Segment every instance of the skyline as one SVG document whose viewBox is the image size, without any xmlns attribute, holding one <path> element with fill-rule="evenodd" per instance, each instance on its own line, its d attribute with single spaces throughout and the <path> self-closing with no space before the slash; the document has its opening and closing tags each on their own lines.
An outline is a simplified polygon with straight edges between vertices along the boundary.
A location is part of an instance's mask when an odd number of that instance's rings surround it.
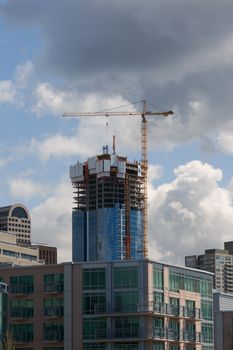
<svg viewBox="0 0 233 350">
<path fill-rule="evenodd" d="M 158 111 L 172 109 L 175 113 L 172 118 L 149 120 L 149 193 L 150 257 L 157 260 L 184 264 L 184 255 L 201 253 L 203 248 L 222 247 L 224 241 L 232 240 L 233 214 L 233 179 L 232 170 L 233 140 L 232 97 L 233 47 L 232 4 L 225 0 L 220 4 L 216 1 L 192 1 L 176 0 L 157 1 L 147 0 L 143 4 L 138 0 L 117 1 L 95 0 L 84 2 L 54 0 L 48 1 L 25 0 L 18 2 L 0 0 L 0 115 L 1 119 L 0 138 L 0 206 L 20 202 L 29 209 L 32 217 L 32 241 L 57 245 L 60 261 L 71 260 L 71 234 L 72 188 L 69 176 L 69 165 L 101 152 L 103 144 L 111 144 L 112 135 L 116 134 L 116 149 L 118 154 L 128 156 L 130 160 L 140 159 L 140 118 L 115 118 L 63 119 L 62 113 L 72 111 L 97 111 L 128 104 L 145 98 L 150 104 L 150 108 Z"/>
</svg>

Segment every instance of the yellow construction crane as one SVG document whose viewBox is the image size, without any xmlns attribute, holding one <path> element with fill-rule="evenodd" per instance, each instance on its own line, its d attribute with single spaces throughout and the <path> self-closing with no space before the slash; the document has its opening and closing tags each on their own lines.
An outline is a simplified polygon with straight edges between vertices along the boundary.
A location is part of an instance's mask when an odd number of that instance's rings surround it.
<svg viewBox="0 0 233 350">
<path fill-rule="evenodd" d="M 141 125 L 141 164 L 143 184 L 143 203 L 144 201 L 143 210 L 143 257 L 148 259 L 148 222 L 147 185 L 148 161 L 148 133 L 147 116 L 161 116 L 166 117 L 170 115 L 174 114 L 173 111 L 156 112 L 148 111 L 147 108 L 147 104 L 145 100 L 143 100 L 143 110 L 140 112 L 129 112 L 125 111 L 117 112 L 108 111 L 98 112 L 82 112 L 64 113 L 62 117 L 94 117 L 103 116 L 107 117 L 114 116 L 142 116 Z"/>
</svg>

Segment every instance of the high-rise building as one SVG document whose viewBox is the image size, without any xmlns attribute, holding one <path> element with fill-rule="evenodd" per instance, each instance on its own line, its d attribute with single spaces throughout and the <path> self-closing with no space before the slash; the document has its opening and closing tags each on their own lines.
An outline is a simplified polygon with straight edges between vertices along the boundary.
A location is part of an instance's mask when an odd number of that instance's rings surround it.
<svg viewBox="0 0 233 350">
<path fill-rule="evenodd" d="M 17 239 L 17 244 L 26 245 L 31 245 L 31 223 L 30 214 L 28 210 L 24 205 L 20 204 L 15 204 L 10 206 L 0 207 L 0 230 L 10 233 L 15 235 Z"/>
<path fill-rule="evenodd" d="M 185 266 L 208 271 L 214 273 L 215 277 L 214 278 L 214 288 L 218 291 L 228 293 L 233 293 L 233 241 L 224 243 L 224 249 L 211 249 L 205 250 L 205 254 L 200 255 L 186 256 L 185 259 Z"/>
<path fill-rule="evenodd" d="M 0 267 L 0 277 L 9 287 L 9 313 L 8 326 L 14 337 L 16 349 L 49 350 L 53 349 L 66 350 L 162 350 L 213 350 L 212 279 L 212 274 L 207 272 L 169 265 L 147 260 L 124 260 L 126 261 L 71 263 L 12 268 Z"/>
<path fill-rule="evenodd" d="M 0 263 L 19 265 L 46 264 L 57 264 L 57 249 L 58 248 L 41 244 L 31 244 L 31 220 L 29 211 L 23 204 L 15 204 L 0 208 Z"/>
<path fill-rule="evenodd" d="M 129 162 L 126 157 L 119 156 L 115 154 L 109 154 L 107 148 L 104 148 L 103 154 L 89 158 L 85 163 L 78 163 L 70 167 L 70 175 L 74 191 L 73 226 L 72 233 L 73 261 L 108 261 L 128 259 L 141 259 L 143 256 L 143 195 L 142 191 L 143 185 L 139 162 Z"/>
</svg>

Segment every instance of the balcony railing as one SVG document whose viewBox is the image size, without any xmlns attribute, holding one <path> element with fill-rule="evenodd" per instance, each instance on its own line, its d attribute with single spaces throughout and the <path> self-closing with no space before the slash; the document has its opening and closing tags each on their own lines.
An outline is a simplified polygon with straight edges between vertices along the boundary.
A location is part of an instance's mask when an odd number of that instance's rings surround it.
<svg viewBox="0 0 233 350">
<path fill-rule="evenodd" d="M 200 309 L 195 308 L 195 309 L 188 308 L 184 306 L 178 306 L 160 303 L 151 302 L 146 304 L 116 304 L 115 306 L 107 303 L 103 304 L 95 304 L 92 308 L 84 310 L 83 311 L 84 314 L 92 314 L 115 313 L 139 313 L 137 312 L 144 313 L 151 313 L 169 316 L 179 317 L 192 318 L 190 319 L 200 320 L 201 316 Z"/>
<path fill-rule="evenodd" d="M 156 339 L 162 339 L 178 341 L 183 341 L 191 343 L 200 343 L 200 333 L 198 332 L 181 331 L 167 328 L 161 328 L 155 327 L 153 330 L 153 338 Z"/>
</svg>

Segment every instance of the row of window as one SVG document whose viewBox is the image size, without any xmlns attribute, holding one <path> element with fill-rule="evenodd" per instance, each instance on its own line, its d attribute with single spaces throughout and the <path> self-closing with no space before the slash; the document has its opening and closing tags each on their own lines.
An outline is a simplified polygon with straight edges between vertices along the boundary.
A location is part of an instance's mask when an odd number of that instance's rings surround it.
<svg viewBox="0 0 233 350">
<path fill-rule="evenodd" d="M 90 314 L 110 312 L 112 311 L 117 312 L 128 312 L 147 311 L 148 305 L 144 308 L 138 304 L 139 300 L 138 291 L 116 291 L 114 294 L 114 306 L 110 307 L 106 301 L 106 292 L 97 292 L 91 293 L 85 292 L 83 295 L 83 314 Z M 208 320 L 212 320 L 212 302 L 208 300 L 202 300 L 201 305 L 201 310 L 196 308 L 195 307 L 195 302 L 191 300 L 186 300 L 186 306 L 180 306 L 178 298 L 169 298 L 169 304 L 164 304 L 163 299 L 163 293 L 159 292 L 154 292 L 154 300 L 151 305 L 152 309 L 149 304 L 150 310 L 163 314 L 169 314 L 177 316 Z"/>
<path fill-rule="evenodd" d="M 34 289 L 34 280 L 33 276 L 28 275 L 28 276 L 23 275 L 25 276 L 12 276 L 10 280 L 10 289 L 12 293 L 21 294 L 28 294 L 33 293 Z M 57 274 L 48 274 L 44 275 L 44 291 L 47 292 L 62 292 L 64 289 L 64 277 L 63 273 L 59 273 Z"/>
<path fill-rule="evenodd" d="M 169 276 L 169 289 L 172 291 L 177 292 L 180 290 L 184 290 L 199 293 L 204 297 L 211 298 L 212 296 L 212 281 L 205 278 L 199 278 L 185 274 L 181 273 L 177 273 L 170 271 Z M 135 267 L 114 267 L 114 288 L 137 288 L 139 279 L 138 274 L 138 269 L 135 265 Z M 83 272 L 83 286 L 84 290 L 89 289 L 106 289 L 106 272 L 104 268 L 98 269 L 85 269 Z M 162 267 L 155 266 L 153 272 L 153 285 L 155 289 L 163 290 L 164 286 L 163 275 L 163 271 Z"/>
<path fill-rule="evenodd" d="M 23 324 L 12 324 L 10 327 L 13 337 L 14 341 L 17 342 L 32 342 L 34 337 L 33 330 L 33 324 L 27 323 Z M 64 337 L 64 327 L 63 323 L 51 322 L 47 322 L 45 323 L 44 324 L 44 340 L 47 341 L 63 341 Z"/>
<path fill-rule="evenodd" d="M 16 318 L 26 318 L 33 317 L 34 313 L 33 302 L 33 300 L 21 300 L 15 299 L 10 302 L 10 313 L 11 317 Z M 48 299 L 44 299 L 44 315 L 47 316 L 54 317 L 58 317 L 63 316 L 64 312 L 64 299 L 62 298 L 50 298 Z"/>
</svg>

